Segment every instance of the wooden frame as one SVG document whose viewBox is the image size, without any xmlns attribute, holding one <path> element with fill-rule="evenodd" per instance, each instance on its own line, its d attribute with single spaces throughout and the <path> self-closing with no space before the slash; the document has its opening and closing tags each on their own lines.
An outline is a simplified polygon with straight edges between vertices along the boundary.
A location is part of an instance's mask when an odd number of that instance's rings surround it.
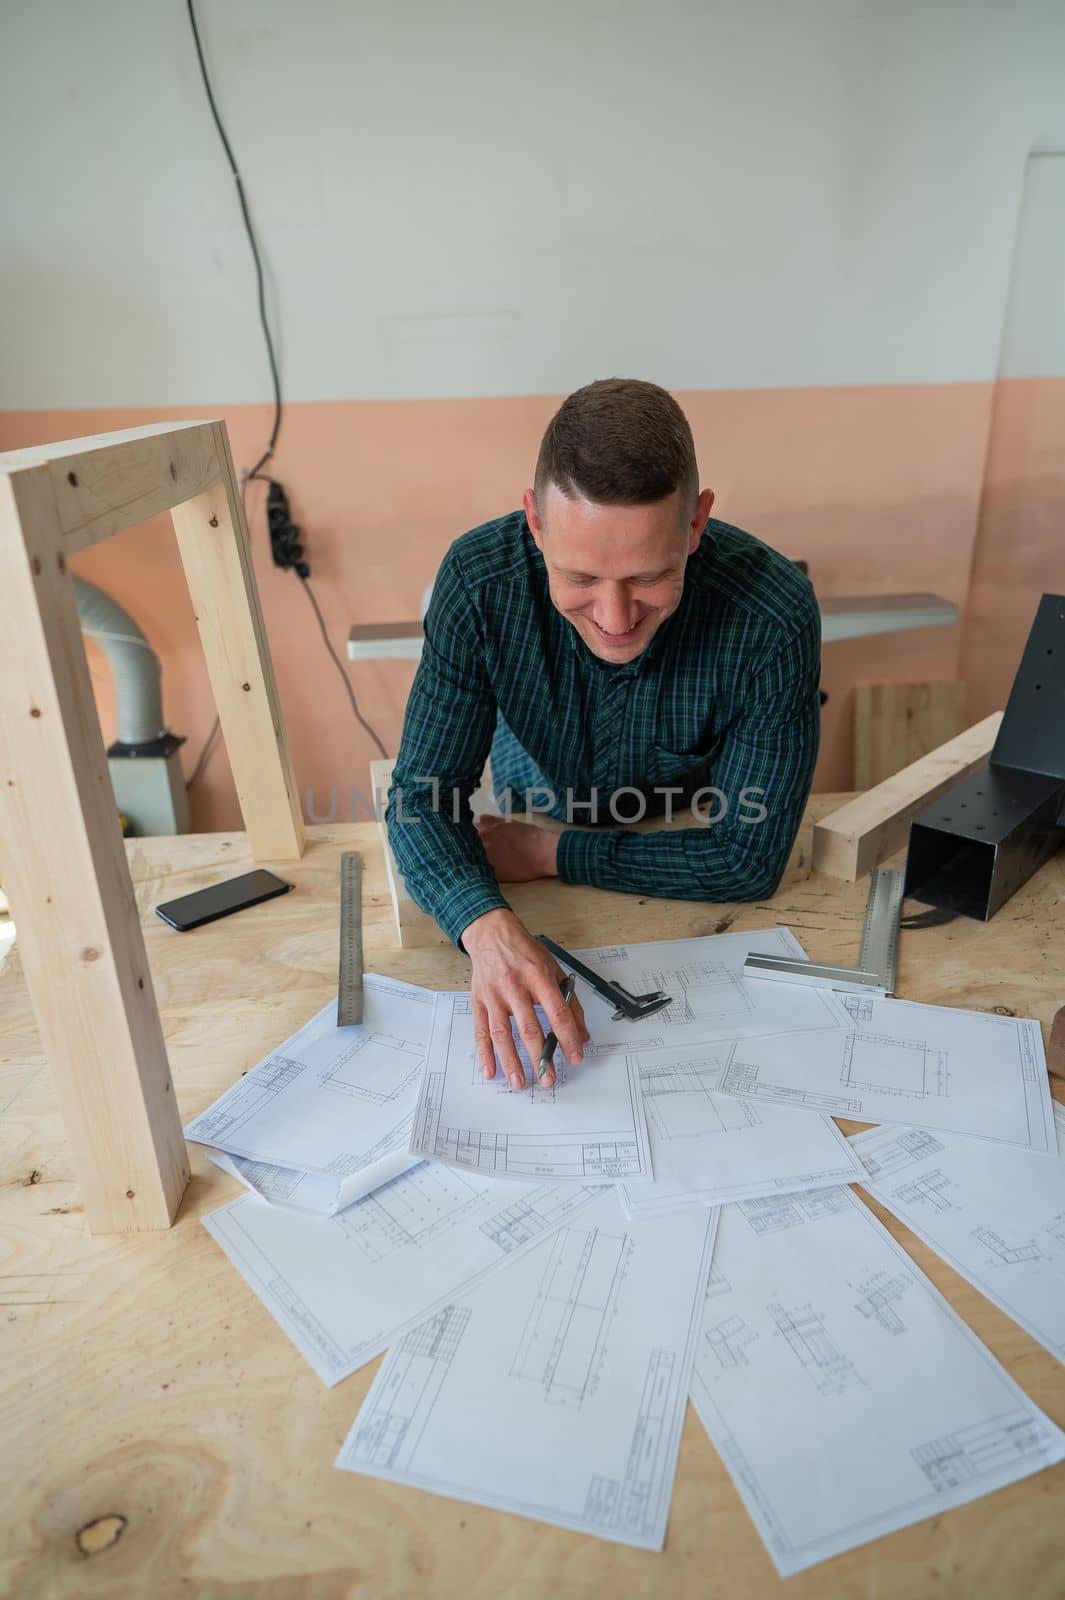
<svg viewBox="0 0 1065 1600">
<path fill-rule="evenodd" d="M 150 426 L 0 455 L 0 574 L 7 620 L 0 639 L 0 847 L 23 968 L 51 1065 L 91 1231 L 135 1231 L 170 1226 L 188 1179 L 188 1161 L 81 635 L 67 557 L 161 511 L 170 509 L 252 852 L 257 859 L 294 860 L 303 854 L 303 830 L 225 424 L 208 421 Z"/>
<path fill-rule="evenodd" d="M 989 757 L 1004 713 L 997 711 L 816 823 L 813 833 L 813 870 L 851 882 L 857 881 L 906 842 L 910 821 L 918 812 Z"/>
</svg>

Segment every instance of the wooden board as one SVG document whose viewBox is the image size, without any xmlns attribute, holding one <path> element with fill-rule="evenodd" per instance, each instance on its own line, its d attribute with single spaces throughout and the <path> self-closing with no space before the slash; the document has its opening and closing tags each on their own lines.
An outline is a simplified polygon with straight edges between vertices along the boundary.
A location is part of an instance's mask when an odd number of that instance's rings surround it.
<svg viewBox="0 0 1065 1600">
<path fill-rule="evenodd" d="M 194 1148 L 192 1180 L 174 1230 L 123 1238 L 89 1239 L 16 952 L 0 976 L 0 1205 L 7 1248 L 0 1283 L 5 1329 L 0 1391 L 7 1462 L 0 1592 L 23 1600 L 200 1600 L 543 1600 L 547 1596 L 578 1600 L 825 1600 L 826 1596 L 984 1600 L 1065 1593 L 1064 1465 L 780 1582 L 720 1461 L 689 1408 L 665 1550 L 654 1555 L 335 1470 L 331 1464 L 377 1369 L 376 1362 L 331 1390 L 323 1386 L 202 1229 L 199 1219 L 239 1191 Z M 312 827 L 291 895 L 180 936 L 151 915 L 151 906 L 250 865 L 243 834 L 129 840 L 126 845 L 183 1118 L 198 1112 L 335 994 L 339 854 L 353 848 L 363 853 L 366 968 L 443 989 L 466 984 L 470 966 L 454 948 L 399 950 L 375 825 Z M 1051 1018 L 1061 1001 L 1058 966 L 1044 958 L 1060 939 L 1065 857 L 1046 865 L 987 925 L 963 922 L 901 934 L 899 988 L 905 997 Z M 764 904 L 716 905 L 640 899 L 551 882 L 514 887 L 511 898 L 530 925 L 576 947 L 610 937 L 655 939 L 788 924 L 814 958 L 854 962 L 867 890 L 814 874 Z M 1065 1369 L 885 1213 L 876 1213 L 1037 1404 L 1065 1426 Z M 839 799 L 814 797 L 806 826 Z"/>
<path fill-rule="evenodd" d="M 66 556 L 105 539 L 201 493 L 221 480 L 221 469 L 216 434 L 217 423 L 192 421 L 151 424 L 106 434 L 31 446 L 3 454 L 2 470 L 20 474 L 31 470 L 42 477 L 59 539 Z"/>
<path fill-rule="evenodd" d="M 966 685 L 956 682 L 926 682 L 922 683 L 860 683 L 855 686 L 853 788 L 863 793 L 961 733 L 965 726 Z"/>
<path fill-rule="evenodd" d="M 872 789 L 851 800 L 815 825 L 813 844 L 813 869 L 854 883 L 906 843 L 910 820 L 929 803 L 989 757 L 1003 714 L 998 711 Z"/>
<path fill-rule="evenodd" d="M 1065 1081 L 1065 1005 L 1056 1012 L 1052 1023 L 1050 1037 L 1047 1047 L 1048 1072 Z"/>
</svg>

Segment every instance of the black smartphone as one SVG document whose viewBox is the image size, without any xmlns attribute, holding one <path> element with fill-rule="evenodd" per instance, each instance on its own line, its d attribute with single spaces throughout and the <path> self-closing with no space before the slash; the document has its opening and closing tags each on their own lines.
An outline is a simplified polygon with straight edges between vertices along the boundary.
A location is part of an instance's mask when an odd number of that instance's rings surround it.
<svg viewBox="0 0 1065 1600">
<path fill-rule="evenodd" d="M 287 892 L 294 886 L 266 869 L 257 869 L 226 881 L 161 904 L 155 908 L 157 915 L 178 931 L 185 931 Z"/>
</svg>

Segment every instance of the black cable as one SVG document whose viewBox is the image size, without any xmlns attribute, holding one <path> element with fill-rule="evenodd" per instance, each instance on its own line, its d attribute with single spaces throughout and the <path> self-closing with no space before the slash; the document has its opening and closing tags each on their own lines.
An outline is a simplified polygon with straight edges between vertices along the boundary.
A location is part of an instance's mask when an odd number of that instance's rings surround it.
<svg viewBox="0 0 1065 1600">
<path fill-rule="evenodd" d="M 200 776 L 211 752 L 215 740 L 220 729 L 220 720 L 217 714 L 190 775 L 186 782 L 186 788 L 191 789 Z"/>
<path fill-rule="evenodd" d="M 252 253 L 257 278 L 259 314 L 267 349 L 274 394 L 274 419 L 268 447 L 244 480 L 259 477 L 261 468 L 273 455 L 282 418 L 282 404 L 279 378 L 273 343 L 266 315 L 262 265 L 241 179 L 231 148 L 216 106 L 207 71 L 193 7 L 193 0 L 187 0 L 188 13 L 201 73 L 211 113 L 226 154 L 235 184 L 245 227 Z"/>
<path fill-rule="evenodd" d="M 387 751 L 376 732 L 365 720 L 359 710 L 354 692 L 347 674 L 331 643 L 321 611 L 308 579 L 301 576 L 301 582 L 316 616 L 326 648 L 340 675 L 349 698 L 353 712 L 357 721 L 373 739 L 383 758 L 389 759 Z"/>
<path fill-rule="evenodd" d="M 266 314 L 262 265 L 239 171 L 215 102 L 206 66 L 193 7 L 193 0 L 187 0 L 188 14 L 208 104 L 235 183 L 243 219 L 254 262 L 257 280 L 259 315 L 267 350 L 274 394 L 274 419 L 268 447 L 257 463 L 243 478 L 241 493 L 247 523 L 246 488 L 251 478 L 272 483 L 260 470 L 273 455 L 282 418 L 282 403 L 279 377 L 273 342 Z M 316 616 L 327 651 L 341 677 L 357 722 L 369 734 L 384 758 L 388 759 L 387 751 L 378 735 L 361 714 L 349 678 L 329 638 L 324 619 L 309 583 L 305 563 L 294 564 L 285 559 L 284 563 L 297 572 Z M 200 776 L 220 727 L 217 715 L 188 781 L 189 788 Z"/>
<path fill-rule="evenodd" d="M 329 638 L 325 622 L 319 606 L 308 579 L 300 573 L 299 575 L 315 614 L 328 653 L 340 675 L 357 721 L 373 739 L 383 758 L 388 759 L 388 753 L 378 735 L 361 714 L 348 676 Z M 220 728 L 220 719 L 216 716 L 185 786 L 190 789 L 200 776 L 205 766 Z M 242 501 L 247 515 L 246 484 L 242 489 Z"/>
</svg>

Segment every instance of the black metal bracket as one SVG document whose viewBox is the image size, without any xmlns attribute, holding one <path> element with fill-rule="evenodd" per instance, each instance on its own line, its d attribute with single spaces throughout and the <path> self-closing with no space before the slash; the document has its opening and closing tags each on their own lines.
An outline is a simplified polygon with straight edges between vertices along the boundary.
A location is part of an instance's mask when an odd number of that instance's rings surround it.
<svg viewBox="0 0 1065 1600">
<path fill-rule="evenodd" d="M 151 757 L 167 757 L 186 742 L 186 736 L 176 735 L 164 729 L 154 740 L 133 744 L 124 743 L 117 740 L 107 747 L 106 754 L 109 759 L 131 759 Z"/>
<path fill-rule="evenodd" d="M 1041 599 L 989 761 L 922 812 L 911 824 L 904 891 L 907 898 L 986 922 L 1065 841 L 1065 596 L 1046 594 Z"/>
</svg>

